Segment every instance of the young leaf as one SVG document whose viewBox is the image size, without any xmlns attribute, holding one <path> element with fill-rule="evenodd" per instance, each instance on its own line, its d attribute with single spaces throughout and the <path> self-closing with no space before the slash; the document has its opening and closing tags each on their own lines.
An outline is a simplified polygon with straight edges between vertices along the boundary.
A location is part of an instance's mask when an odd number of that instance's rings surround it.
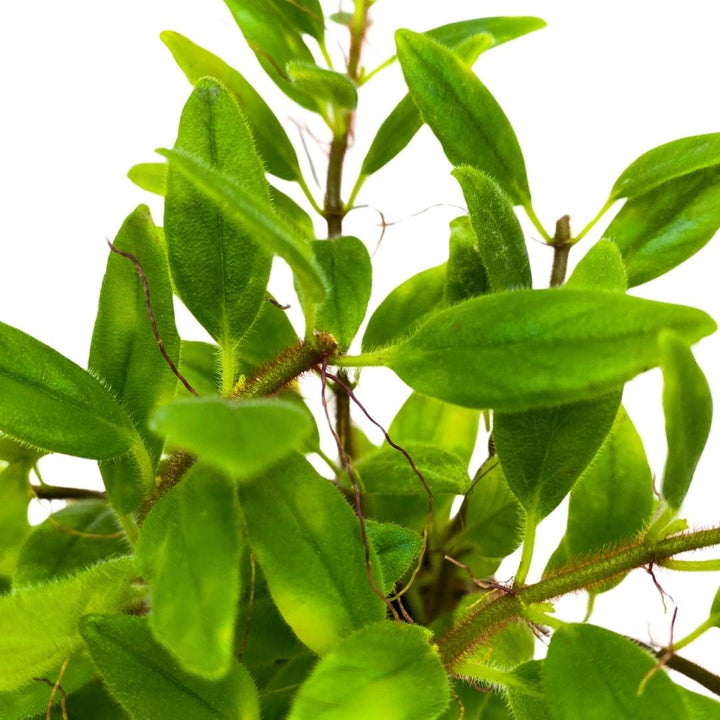
<svg viewBox="0 0 720 720">
<path fill-rule="evenodd" d="M 69 575 L 105 560 L 127 554 L 130 549 L 126 539 L 118 536 L 119 526 L 116 516 L 104 501 L 93 500 L 77 501 L 53 514 L 54 522 L 47 520 L 35 528 L 20 552 L 17 570 L 12 582 L 16 588 L 38 584 Z"/>
<path fill-rule="evenodd" d="M 428 642 L 427 631 L 420 627 L 383 622 L 360 630 L 340 643 L 332 652 L 320 661 L 298 692 L 288 720 L 329 720 L 342 717 L 346 720 L 365 720 L 369 718 L 391 717 L 395 720 L 431 720 L 444 710 L 450 698 L 448 682 L 444 669 L 437 653 Z"/>
<path fill-rule="evenodd" d="M 451 304 L 489 293 L 490 285 L 476 235 L 468 216 L 462 216 L 451 221 L 450 226 L 449 256 L 446 267 L 446 296 L 447 302 Z"/>
<path fill-rule="evenodd" d="M 400 63 L 412 97 L 424 120 L 438 137 L 450 162 L 455 165 L 470 165 L 491 175 L 497 182 L 515 205 L 526 205 L 531 201 L 523 156 L 515 134 L 507 118 L 497 102 L 480 80 L 450 50 L 428 37 L 401 29 L 396 35 Z"/>
<path fill-rule="evenodd" d="M 259 720 L 260 716 L 257 691 L 247 670 L 240 664 L 234 663 L 231 671 L 224 679 L 213 681 L 199 678 L 183 671 L 166 651 L 153 640 L 146 618 L 122 616 L 110 617 L 99 615 L 91 615 L 83 619 L 81 631 L 93 659 L 111 693 L 132 716 L 133 720 L 174 720 L 178 718 L 192 718 L 196 720 Z"/>
<path fill-rule="evenodd" d="M 626 270 L 618 246 L 609 240 L 600 239 L 586 254 L 579 262 L 563 287 L 574 289 L 605 290 L 611 292 L 626 292 L 628 284 Z"/>
<path fill-rule="evenodd" d="M 363 351 L 387 346 L 406 336 L 424 319 L 445 304 L 445 290 L 446 266 L 443 264 L 417 274 L 395 288 L 382 302 L 370 318 L 362 340 Z"/>
<path fill-rule="evenodd" d="M 493 42 L 492 47 L 496 47 L 504 43 L 545 27 L 547 22 L 539 18 L 526 16 L 512 16 L 508 17 L 496 17 L 480 18 L 449 23 L 430 30 L 423 34 L 451 48 L 455 48 L 468 39 L 479 34 L 488 34 L 492 36 Z"/>
<path fill-rule="evenodd" d="M 635 720 L 685 720 L 687 715 L 678 690 L 663 670 L 652 673 L 642 694 L 637 693 L 640 684 L 649 672 L 655 669 L 656 659 L 622 636 L 596 626 L 580 624 L 565 624 L 554 633 L 545 663 L 544 676 L 546 695 L 555 720 L 605 720 L 609 718 L 626 717 Z"/>
<path fill-rule="evenodd" d="M 149 622 L 153 635 L 175 658 L 183 669 L 206 678 L 217 679 L 228 674 L 234 659 L 234 628 L 240 591 L 240 562 L 242 543 L 239 519 L 240 513 L 234 486 L 226 477 L 202 465 L 195 465 L 182 480 L 156 503 L 143 524 L 136 552 L 136 561 L 152 592 L 152 611 Z"/>
<path fill-rule="evenodd" d="M 469 215 L 476 237 L 478 249 L 487 273 L 487 278 L 493 292 L 532 286 L 531 270 L 523 232 L 508 198 L 494 180 L 483 172 L 471 167 L 458 167 L 452 173 L 461 186 L 469 211 Z"/>
<path fill-rule="evenodd" d="M 633 197 L 646 193 L 663 184 L 699 170 L 720 165 L 720 133 L 715 133 L 682 138 L 657 147 L 643 154 L 628 167 L 615 182 L 610 195 L 610 201 Z"/>
<path fill-rule="evenodd" d="M 214 344 L 198 341 L 190 341 L 182 340 L 181 345 L 179 369 L 181 373 L 200 396 L 217 395 L 221 387 L 219 358 L 220 352 L 219 348 Z M 178 381 L 177 392 L 179 397 L 187 398 L 192 396 L 184 386 Z"/>
<path fill-rule="evenodd" d="M 132 166 L 127 174 L 129 179 L 140 188 L 163 197 L 165 196 L 166 192 L 168 167 L 166 163 L 142 163 Z"/>
<path fill-rule="evenodd" d="M 19 553 L 24 542 L 31 530 L 28 521 L 28 506 L 32 496 L 29 477 L 30 465 L 22 462 L 14 462 L 4 468 L 0 468 L 0 576 L 14 576 Z"/>
<path fill-rule="evenodd" d="M 138 440 L 132 421 L 122 406 L 102 383 L 90 374 L 51 348 L 21 331 L 0 322 L 0 429 L 17 439 L 48 451 L 57 452 L 93 459 L 103 459 L 117 457 L 128 452 Z"/>
<path fill-rule="evenodd" d="M 396 584 L 415 563 L 422 548 L 422 540 L 419 534 L 409 529 L 393 523 L 385 523 L 372 520 L 366 520 L 366 528 L 368 536 L 381 564 L 386 593 L 390 593 Z"/>
<path fill-rule="evenodd" d="M 317 99 L 321 103 L 327 103 L 340 108 L 352 110 L 357 106 L 358 98 L 356 86 L 347 76 L 338 72 L 319 67 L 313 63 L 305 63 L 292 61 L 287 64 L 287 73 L 294 86 L 302 93 Z"/>
<path fill-rule="evenodd" d="M 304 643 L 318 654 L 325 654 L 343 637 L 362 626 L 385 617 L 385 605 L 372 591 L 366 575 L 363 549 L 358 521 L 350 507 L 332 485 L 318 475 L 306 461 L 299 457 L 291 457 L 251 483 L 239 486 L 241 504 L 249 530 L 249 541 L 262 569 L 274 600 L 285 620 Z M 373 564 L 376 585 L 383 588 L 382 577 L 375 556 Z"/>
<path fill-rule="evenodd" d="M 308 239 L 313 239 L 315 235 L 314 225 L 311 217 L 302 207 L 291 198 L 274 186 L 270 185 L 269 189 L 271 202 L 275 209 L 295 230 Z"/>
<path fill-rule="evenodd" d="M 301 446 L 312 427 L 306 414 L 295 405 L 278 399 L 263 399 L 238 402 L 216 397 L 204 397 L 178 400 L 156 411 L 151 422 L 151 427 L 164 436 L 171 445 L 183 448 L 197 455 L 204 461 L 238 479 L 244 480 L 256 475 Z"/>
<path fill-rule="evenodd" d="M 175 150 L 166 154 L 170 160 L 164 221 L 171 270 L 176 291 L 190 311 L 224 349 L 233 347 L 251 326 L 263 301 L 271 264 L 270 249 L 263 247 L 257 228 L 245 218 L 228 219 L 212 195 L 187 172 L 182 158 L 191 157 L 205 172 L 220 176 L 233 185 L 236 193 L 254 199 L 256 204 L 271 209 L 264 169 L 256 153 L 253 138 L 235 101 L 218 81 L 204 77 L 196 86 L 182 113 Z"/>
<path fill-rule="evenodd" d="M 712 420 L 712 399 L 709 386 L 685 339 L 673 333 L 665 333 L 661 338 L 661 364 L 664 379 L 663 400 L 668 451 L 662 482 L 662 494 L 672 508 L 679 509 L 689 489 L 698 462 L 706 444 Z"/>
<path fill-rule="evenodd" d="M 196 84 L 202 77 L 212 77 L 222 82 L 239 105 L 250 127 L 257 149 L 267 171 L 277 177 L 290 181 L 302 179 L 297 155 L 284 129 L 272 111 L 260 95 L 240 73 L 215 55 L 178 33 L 170 31 L 161 32 L 160 37 L 192 85 Z"/>
<path fill-rule="evenodd" d="M 601 446 L 612 426 L 621 400 L 622 392 L 615 390 L 597 399 L 516 413 L 495 412 L 493 434 L 496 447 L 509 487 L 528 513 L 538 521 L 548 515 L 562 500 Z"/>
<path fill-rule="evenodd" d="M 636 286 L 662 275 L 683 262 L 700 250 L 715 234 L 720 226 L 720 167 L 714 166 L 679 177 L 664 183 L 645 193 L 632 197 L 626 202 L 605 231 L 604 236 L 615 243 L 622 254 L 627 270 L 629 285 Z"/>
<path fill-rule="evenodd" d="M 636 375 L 660 363 L 659 334 L 666 329 L 675 330 L 688 342 L 695 342 L 716 330 L 716 323 L 702 311 L 683 306 L 660 303 L 614 293 L 561 289 L 542 290 L 523 290 L 477 297 L 435 313 L 408 338 L 399 344 L 367 356 L 364 363 L 388 365 L 416 391 L 469 407 L 514 411 L 596 398 L 611 391 Z"/>
<path fill-rule="evenodd" d="M 507 689 L 508 703 L 512 711 L 515 720 L 556 720 L 552 712 L 550 700 L 546 695 L 543 682 L 543 661 L 530 661 L 514 669 L 512 674 L 514 681 L 508 684 Z"/>
<path fill-rule="evenodd" d="M 16 591 L 0 598 L 0 691 L 11 691 L 21 687 L 37 676 L 43 676 L 78 650 L 82 643 L 78 630 L 78 623 L 83 615 L 94 612 L 112 613 L 125 609 L 137 596 L 129 585 L 136 573 L 130 558 L 118 558 L 92 567 L 64 579 Z"/>
</svg>

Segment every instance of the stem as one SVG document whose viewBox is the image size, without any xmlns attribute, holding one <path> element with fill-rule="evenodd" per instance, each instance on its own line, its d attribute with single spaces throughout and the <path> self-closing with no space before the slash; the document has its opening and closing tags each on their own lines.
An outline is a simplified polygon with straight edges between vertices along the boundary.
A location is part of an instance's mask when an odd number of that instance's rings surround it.
<svg viewBox="0 0 720 720">
<path fill-rule="evenodd" d="M 720 559 L 711 559 L 707 560 L 692 561 L 682 560 L 667 560 L 658 564 L 667 569 L 683 572 L 716 572 L 720 571 Z"/>
<path fill-rule="evenodd" d="M 223 344 L 221 348 L 222 382 L 222 392 L 223 396 L 227 397 L 231 395 L 235 381 L 235 361 L 234 352 L 231 346 Z"/>
<path fill-rule="evenodd" d="M 48 485 L 44 484 L 39 486 L 33 486 L 33 492 L 39 499 L 52 500 L 81 500 L 85 499 L 100 500 L 107 500 L 106 492 L 87 489 Z"/>
<path fill-rule="evenodd" d="M 373 77 L 377 74 L 391 65 L 397 60 L 397 54 L 392 56 L 383 62 L 371 71 L 363 76 L 360 84 L 363 85 L 369 81 Z"/>
<path fill-rule="evenodd" d="M 529 202 L 524 208 L 529 219 L 545 241 L 548 243 L 552 243 L 552 239 L 545 229 L 537 216 L 531 203 Z"/>
<path fill-rule="evenodd" d="M 439 650 L 448 669 L 452 670 L 466 654 L 509 621 L 522 616 L 524 606 L 548 601 L 552 599 L 608 580 L 650 563 L 659 563 L 680 553 L 714 545 L 720 544 L 720 526 L 712 529 L 682 534 L 652 544 L 638 543 L 622 547 L 577 566 L 569 568 L 538 583 L 524 587 L 483 604 L 467 615 L 465 620 L 439 641 Z"/>
<path fill-rule="evenodd" d="M 517 588 L 524 584 L 530 569 L 535 542 L 537 526 L 538 523 L 533 514 L 527 514 L 525 521 L 524 538 L 520 563 L 515 576 L 514 587 Z"/>
<path fill-rule="evenodd" d="M 610 199 L 600 210 L 596 216 L 587 224 L 572 242 L 574 244 L 580 241 L 597 223 L 610 208 L 615 202 Z"/>
<path fill-rule="evenodd" d="M 136 545 L 139 535 L 139 529 L 136 521 L 131 513 L 121 515 L 117 515 L 118 519 L 126 535 L 128 540 L 133 547 Z"/>
<path fill-rule="evenodd" d="M 353 367 L 382 366 L 386 365 L 385 358 L 388 356 L 386 352 L 381 351 L 372 353 L 364 353 L 360 355 L 352 356 L 349 355 L 330 357 L 327 364 L 342 367 Z"/>
<path fill-rule="evenodd" d="M 572 246 L 569 215 L 565 215 L 558 220 L 556 224 L 556 231 L 552 243 L 554 250 L 554 255 L 550 281 L 550 287 L 556 287 L 561 286 L 565 280 L 570 249 Z"/>
<path fill-rule="evenodd" d="M 355 185 L 354 185 L 349 198 L 346 204 L 346 208 L 345 209 L 346 213 L 353 209 L 358 195 L 368 176 L 361 174 L 357 179 Z"/>
<path fill-rule="evenodd" d="M 323 210 L 317 202 L 304 179 L 305 178 L 300 177 L 297 181 L 299 186 L 308 200 L 313 209 L 320 215 L 323 215 Z"/>
<path fill-rule="evenodd" d="M 342 225 L 345 211 L 341 196 L 342 178 L 344 160 L 348 145 L 348 131 L 346 130 L 339 135 L 334 136 L 331 144 L 328 167 L 325 198 L 324 215 L 327 222 L 329 240 L 342 235 Z"/>
<path fill-rule="evenodd" d="M 679 641 L 674 641 L 672 644 L 672 650 L 675 651 L 680 650 L 693 642 L 711 628 L 717 626 L 720 621 L 720 614 L 713 614 L 693 631 Z"/>
</svg>

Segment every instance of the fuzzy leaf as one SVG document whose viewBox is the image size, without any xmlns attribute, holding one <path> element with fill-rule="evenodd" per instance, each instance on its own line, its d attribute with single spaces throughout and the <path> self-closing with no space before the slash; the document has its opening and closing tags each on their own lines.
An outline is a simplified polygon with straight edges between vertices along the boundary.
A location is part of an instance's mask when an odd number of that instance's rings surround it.
<svg viewBox="0 0 720 720">
<path fill-rule="evenodd" d="M 468 216 L 461 216 L 450 222 L 451 227 L 449 256 L 446 267 L 446 293 L 447 301 L 451 304 L 477 296 L 487 294 L 490 290 L 490 285 L 476 235 Z"/>
<path fill-rule="evenodd" d="M 168 167 L 166 163 L 142 163 L 132 166 L 127 174 L 129 179 L 140 188 L 163 197 L 165 196 L 166 192 Z"/>
<path fill-rule="evenodd" d="M 391 523 L 385 523 L 367 519 L 366 524 L 367 535 L 378 557 L 382 570 L 386 594 L 391 593 L 395 585 L 415 563 L 422 549 L 422 540 L 419 534 L 407 528 Z"/>
<path fill-rule="evenodd" d="M 298 689 L 310 673 L 317 661 L 316 655 L 305 654 L 283 664 L 273 675 L 269 682 L 262 687 L 261 692 L 262 716 L 263 720 L 287 720 L 291 706 Z"/>
<path fill-rule="evenodd" d="M 28 520 L 28 507 L 32 496 L 29 475 L 31 465 L 24 462 L 14 462 L 6 467 L 0 469 L 0 576 L 4 575 L 9 577 L 14 575 L 19 554 L 22 546 L 31 530 Z"/>
<path fill-rule="evenodd" d="M 249 674 L 242 665 L 235 663 L 226 678 L 216 681 L 202 679 L 184 672 L 164 649 L 153 640 L 146 618 L 139 617 L 90 615 L 84 619 L 81 630 L 94 661 L 111 693 L 132 716 L 133 720 L 174 720 L 178 718 L 191 718 L 195 720 L 259 720 L 260 715 L 257 691 Z"/>
<path fill-rule="evenodd" d="M 297 203 L 290 197 L 271 184 L 269 187 L 271 201 L 277 213 L 284 217 L 285 219 L 295 230 L 308 239 L 314 239 L 315 233 L 313 221 L 309 214 Z"/>
<path fill-rule="evenodd" d="M 219 348 L 214 344 L 198 341 L 191 341 L 181 340 L 181 346 L 179 370 L 200 396 L 216 395 L 220 392 L 221 382 L 219 375 Z M 178 381 L 177 390 L 178 396 L 185 398 L 192 397 L 182 384 Z"/>
<path fill-rule="evenodd" d="M 356 87 L 348 77 L 338 72 L 319 67 L 313 63 L 304 63 L 292 61 L 287 64 L 287 73 L 293 84 L 300 92 L 316 99 L 322 103 L 328 103 L 339 108 L 352 110 L 357 106 L 358 98 Z"/>
<path fill-rule="evenodd" d="M 616 244 L 606 239 L 600 239 L 586 254 L 577 265 L 565 284 L 565 288 L 578 289 L 603 290 L 613 292 L 625 292 L 628 284 L 626 272 L 622 257 Z"/>
<path fill-rule="evenodd" d="M 430 645 L 424 628 L 383 622 L 360 630 L 340 643 L 336 649 L 320 661 L 298 692 L 288 720 L 333 720 L 341 717 L 345 720 L 365 720 L 369 718 L 391 717 L 395 720 L 431 720 L 444 710 L 450 698 L 448 682 L 438 654 Z"/>
</svg>

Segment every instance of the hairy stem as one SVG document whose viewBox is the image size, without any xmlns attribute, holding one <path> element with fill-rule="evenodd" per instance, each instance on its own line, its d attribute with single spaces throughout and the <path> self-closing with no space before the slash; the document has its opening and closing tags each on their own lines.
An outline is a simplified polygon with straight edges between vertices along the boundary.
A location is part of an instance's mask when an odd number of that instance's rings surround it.
<svg viewBox="0 0 720 720">
<path fill-rule="evenodd" d="M 550 287 L 556 287 L 560 286 L 564 283 L 567 271 L 567 266 L 570 249 L 572 245 L 569 216 L 565 215 L 557 221 L 555 235 L 551 243 L 554 249 L 554 254 L 550 282 Z"/>
</svg>

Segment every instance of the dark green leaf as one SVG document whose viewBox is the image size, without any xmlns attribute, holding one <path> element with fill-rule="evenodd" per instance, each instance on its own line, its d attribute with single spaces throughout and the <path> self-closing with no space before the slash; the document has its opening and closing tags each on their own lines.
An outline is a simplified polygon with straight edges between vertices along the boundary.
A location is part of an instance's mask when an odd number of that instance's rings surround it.
<svg viewBox="0 0 720 720">
<path fill-rule="evenodd" d="M 42 449 L 93 459 L 101 459 L 117 457 L 126 453 L 139 441 L 130 417 L 108 389 L 93 376 L 51 348 L 19 330 L 0 322 L 0 429 L 17 439 Z"/>
<path fill-rule="evenodd" d="M 336 107 L 353 110 L 357 105 L 358 99 L 356 86 L 347 76 L 337 72 L 319 67 L 313 63 L 304 63 L 292 61 L 287 64 L 287 73 L 293 84 L 300 92 L 316 99 L 321 103 L 328 103 Z"/>
<path fill-rule="evenodd" d="M 471 70 L 446 47 L 423 35 L 401 30 L 396 35 L 398 55 L 411 95 L 424 120 L 438 137 L 450 162 L 455 165 L 470 165 L 491 175 L 515 204 L 528 205 L 530 197 L 523 156 L 514 132 L 507 118 L 495 99 Z"/>
<path fill-rule="evenodd" d="M 315 473 L 311 466 L 300 457 L 292 457 L 253 482 L 239 487 L 241 504 L 248 525 L 250 543 L 262 568 L 275 603 L 286 621 L 301 640 L 318 654 L 326 653 L 343 637 L 362 626 L 385 617 L 385 605 L 372 591 L 366 575 L 363 549 L 358 521 L 350 507 L 332 485 Z M 377 585 L 383 587 L 376 557 L 374 564 Z"/>
<path fill-rule="evenodd" d="M 212 77 L 222 82 L 239 105 L 250 127 L 259 154 L 268 172 L 285 180 L 302 180 L 297 155 L 284 129 L 272 111 L 260 95 L 240 73 L 213 54 L 176 32 L 166 31 L 159 35 L 192 85 L 195 85 L 202 77 Z"/>
<path fill-rule="evenodd" d="M 460 184 L 469 209 L 469 215 L 476 237 L 478 250 L 486 270 L 490 287 L 493 292 L 533 286 L 530 265 L 523 233 L 509 199 L 495 181 L 484 173 L 471 167 L 458 167 L 452 173 Z"/>
<path fill-rule="evenodd" d="M 366 520 L 367 535 L 378 557 L 382 570 L 386 593 L 390 593 L 396 584 L 415 563 L 422 548 L 422 540 L 419 534 L 409 529 L 396 524 Z"/>
<path fill-rule="evenodd" d="M 131 167 L 128 173 L 128 178 L 140 188 L 150 192 L 164 197 L 166 193 L 168 167 L 166 163 L 142 163 Z"/>
<path fill-rule="evenodd" d="M 213 679 L 226 676 L 234 659 L 234 628 L 240 591 L 240 560 L 242 545 L 238 505 L 234 485 L 224 476 L 201 465 L 195 465 L 179 484 L 158 500 L 144 522 L 136 551 L 137 566 L 149 584 L 153 597 L 150 624 L 154 637 L 170 652 L 184 669 L 197 675 Z"/>
<path fill-rule="evenodd" d="M 689 489 L 698 462 L 706 444 L 712 420 L 712 399 L 709 386 L 705 377 L 693 356 L 686 339 L 672 333 L 665 333 L 661 339 L 661 364 L 664 379 L 663 400 L 668 451 L 662 482 L 662 494 L 672 508 L 679 509 Z"/>
<path fill-rule="evenodd" d="M 198 341 L 190 341 L 182 340 L 181 346 L 179 370 L 200 396 L 217 395 L 220 391 L 221 381 L 219 376 L 220 364 L 220 350 L 216 345 Z M 183 397 L 190 397 L 189 393 L 182 384 L 178 383 L 177 390 L 179 395 Z"/>
<path fill-rule="evenodd" d="M 604 233 L 604 237 L 615 242 L 622 254 L 626 267 L 630 287 L 639 285 L 661 275 L 682 263 L 702 248 L 714 235 L 720 226 L 720 167 L 709 167 L 668 181 L 647 192 L 630 198 L 624 205 Z"/>
<path fill-rule="evenodd" d="M 625 292 L 628 284 L 626 272 L 622 257 L 616 244 L 606 239 L 600 239 L 586 254 L 577 265 L 565 284 L 567 288 L 576 289 L 605 290 L 612 292 Z"/>
<path fill-rule="evenodd" d="M 427 316 L 445 305 L 445 292 L 446 266 L 443 264 L 415 275 L 394 289 L 383 301 L 371 316 L 362 341 L 362 347 L 364 351 L 389 345 L 408 335 Z"/>
<path fill-rule="evenodd" d="M 638 689 L 646 674 L 655 669 L 656 659 L 625 638 L 600 627 L 580 624 L 565 624 L 554 633 L 545 663 L 544 674 L 545 690 L 555 720 L 607 720 L 611 718 L 631 718 L 635 720 L 684 720 L 688 717 L 677 689 L 663 670 L 656 671 L 649 680 L 642 694 L 638 695 Z"/>
<path fill-rule="evenodd" d="M 366 356 L 365 363 L 388 365 L 416 391 L 464 406 L 514 411 L 596 398 L 611 391 L 636 375 L 660 363 L 659 334 L 666 329 L 675 330 L 688 342 L 695 342 L 717 329 L 714 321 L 702 311 L 684 306 L 659 303 L 616 293 L 563 289 L 543 290 L 521 290 L 478 297 L 435 313 L 408 338 L 399 344 Z"/>
<path fill-rule="evenodd" d="M 124 710 L 110 695 L 102 682 L 97 679 L 86 684 L 76 692 L 69 695 L 67 699 L 67 718 L 73 720 L 131 720 L 130 716 Z M 56 705 L 51 720 L 65 720 L 60 709 Z M 44 712 L 41 717 L 34 718 L 36 720 L 45 720 Z M 63 688 L 65 688 L 65 681 L 63 677 Z"/>
<path fill-rule="evenodd" d="M 446 297 L 450 304 L 488 293 L 490 289 L 489 282 L 476 235 L 468 216 L 462 216 L 451 221 L 450 226 L 451 230 L 449 256 L 446 268 Z"/>
<path fill-rule="evenodd" d="M 6 467 L 0 466 L 0 575 L 13 576 L 21 547 L 30 532 L 30 526 L 28 522 L 28 506 L 32 496 L 29 475 L 30 465 L 24 462 L 14 462 Z"/>
<path fill-rule="evenodd" d="M 444 714 L 438 717 L 438 720 L 513 720 L 503 695 L 499 691 L 478 692 L 476 683 L 471 684 L 456 679 L 453 683 L 453 689 L 462 706 L 462 716 L 460 712 L 460 705 L 454 697 Z"/>
<path fill-rule="evenodd" d="M 363 720 L 386 717 L 396 720 L 431 720 L 439 715 L 448 704 L 450 696 L 447 677 L 436 650 L 429 644 L 425 628 L 383 622 L 363 629 L 341 642 L 336 649 L 320 661 L 298 692 L 288 720 Z"/>
<path fill-rule="evenodd" d="M 55 522 L 47 520 L 36 528 L 23 547 L 19 557 L 17 570 L 14 580 L 15 587 L 28 586 L 45 582 L 68 575 L 107 559 L 129 553 L 130 548 L 125 537 L 118 537 L 119 525 L 116 517 L 106 503 L 96 500 L 86 500 L 76 502 L 53 514 Z M 85 537 L 76 533 L 90 536 Z"/>
<path fill-rule="evenodd" d="M 262 716 L 263 720 L 287 720 L 291 705 L 298 689 L 310 673 L 317 660 L 315 655 L 307 654 L 293 659 L 284 664 L 279 666 L 269 682 L 261 688 L 261 694 Z"/>
<path fill-rule="evenodd" d="M 269 188 L 271 201 L 275 209 L 280 215 L 285 217 L 286 221 L 300 233 L 309 239 L 313 239 L 315 236 L 313 221 L 306 211 L 291 198 L 287 195 L 275 187 L 270 184 Z"/>
<path fill-rule="evenodd" d="M 166 651 L 153 640 L 146 619 L 138 617 L 90 615 L 84 619 L 81 630 L 94 661 L 111 693 L 136 720 L 177 720 L 181 718 L 196 720 L 259 720 L 260 714 L 257 692 L 250 676 L 242 665 L 235 663 L 228 677 L 214 682 L 196 677 L 183 671 Z"/>
</svg>

